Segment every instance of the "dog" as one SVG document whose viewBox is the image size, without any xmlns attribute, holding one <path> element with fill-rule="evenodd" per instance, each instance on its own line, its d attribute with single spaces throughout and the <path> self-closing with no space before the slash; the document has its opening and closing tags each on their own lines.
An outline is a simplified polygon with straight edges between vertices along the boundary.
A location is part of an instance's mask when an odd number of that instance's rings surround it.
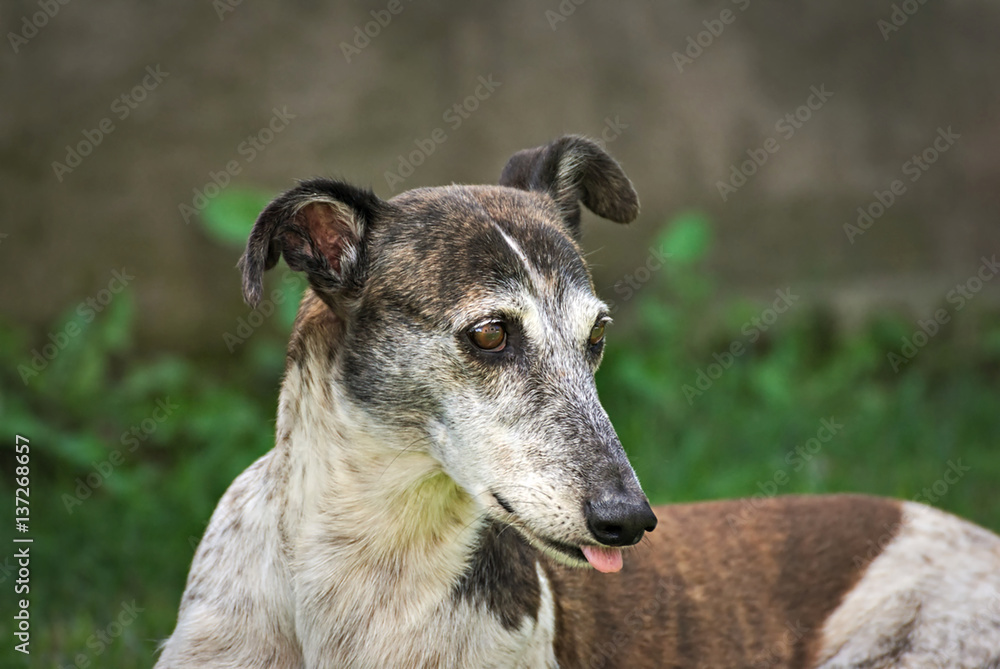
<svg viewBox="0 0 1000 669">
<path fill-rule="evenodd" d="M 259 304 L 264 273 L 281 259 L 309 280 L 291 336 L 276 425 L 276 446 L 238 477 L 220 501 L 194 557 L 174 632 L 163 645 L 157 668 L 238 668 L 552 667 L 1000 667 L 1000 536 L 921 504 L 863 496 L 779 497 L 755 502 L 752 515 L 734 500 L 651 508 L 594 389 L 594 376 L 603 352 L 610 309 L 598 298 L 580 248 L 581 207 L 619 224 L 638 216 L 639 198 L 619 164 L 596 143 L 568 135 L 511 157 L 496 186 L 450 186 L 409 190 L 387 201 L 366 190 L 333 180 L 308 180 L 277 198 L 258 216 L 240 263 L 246 302 Z"/>
</svg>

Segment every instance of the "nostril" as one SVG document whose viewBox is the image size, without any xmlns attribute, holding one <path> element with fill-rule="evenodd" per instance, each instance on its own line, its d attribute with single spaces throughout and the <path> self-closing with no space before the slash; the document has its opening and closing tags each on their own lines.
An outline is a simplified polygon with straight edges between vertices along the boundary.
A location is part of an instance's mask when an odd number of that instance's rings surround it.
<svg viewBox="0 0 1000 669">
<path fill-rule="evenodd" d="M 597 521 L 592 524 L 591 530 L 602 543 L 615 543 L 623 534 L 623 526 L 616 524 L 607 524 Z"/>
<path fill-rule="evenodd" d="M 656 527 L 656 518 L 645 499 L 637 499 L 622 496 L 607 498 L 594 502 L 589 501 L 585 506 L 585 515 L 588 527 L 594 539 L 604 545 L 617 546 L 628 546 L 637 543 L 642 537 L 645 531 L 649 531 Z"/>
</svg>

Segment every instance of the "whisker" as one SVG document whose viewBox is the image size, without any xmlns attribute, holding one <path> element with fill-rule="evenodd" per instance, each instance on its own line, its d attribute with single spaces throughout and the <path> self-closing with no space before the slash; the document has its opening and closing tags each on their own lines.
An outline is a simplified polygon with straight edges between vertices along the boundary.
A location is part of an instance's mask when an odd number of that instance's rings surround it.
<svg viewBox="0 0 1000 669">
<path fill-rule="evenodd" d="M 479 514 L 473 521 L 467 524 L 462 528 L 463 530 L 468 529 L 473 526 L 479 523 L 484 519 L 489 518 L 490 514 L 487 510 Z"/>
<path fill-rule="evenodd" d="M 407 452 L 411 452 L 411 448 L 415 446 L 423 441 L 430 442 L 430 439 L 426 436 L 420 436 L 400 450 L 386 466 L 380 474 L 376 481 L 380 480 L 382 477 L 401 456 Z"/>
<path fill-rule="evenodd" d="M 551 494 L 542 489 L 536 487 L 523 484 L 515 484 L 506 484 L 512 487 L 522 488 L 538 493 L 543 496 L 547 499 L 552 500 L 553 498 Z"/>
</svg>

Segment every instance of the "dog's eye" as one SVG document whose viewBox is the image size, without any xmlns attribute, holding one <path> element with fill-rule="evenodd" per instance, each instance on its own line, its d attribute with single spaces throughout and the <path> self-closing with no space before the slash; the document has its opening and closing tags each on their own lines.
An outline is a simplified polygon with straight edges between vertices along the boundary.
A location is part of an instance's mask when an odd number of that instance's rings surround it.
<svg viewBox="0 0 1000 669">
<path fill-rule="evenodd" d="M 595 347 L 601 344 L 605 337 L 605 331 L 608 320 L 607 318 L 603 318 L 596 323 L 591 331 L 588 342 L 590 346 Z"/>
<path fill-rule="evenodd" d="M 468 331 L 470 339 L 474 345 L 483 350 L 493 352 L 498 352 L 504 349 L 507 338 L 507 334 L 503 323 L 495 321 L 479 324 Z"/>
</svg>

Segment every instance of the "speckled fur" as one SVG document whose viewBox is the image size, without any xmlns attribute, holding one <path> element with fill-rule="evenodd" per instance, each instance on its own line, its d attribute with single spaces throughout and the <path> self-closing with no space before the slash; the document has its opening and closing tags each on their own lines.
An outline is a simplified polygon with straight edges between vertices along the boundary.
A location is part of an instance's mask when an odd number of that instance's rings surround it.
<svg viewBox="0 0 1000 669">
<path fill-rule="evenodd" d="M 495 186 L 455 186 L 409 191 L 389 201 L 342 182 L 313 179 L 282 195 L 261 213 L 240 263 L 246 299 L 258 303 L 264 272 L 282 258 L 310 281 L 292 333 L 279 403 L 275 447 L 237 478 L 218 505 L 193 561 L 174 633 L 164 644 L 158 669 L 466 667 L 998 667 L 1000 538 L 952 517 L 920 506 L 863 497 L 765 499 L 748 518 L 734 501 L 659 508 L 660 528 L 626 555 L 624 571 L 604 576 L 587 567 L 576 547 L 594 543 L 584 520 L 583 503 L 613 489 L 641 497 L 642 491 L 596 394 L 593 378 L 602 350 L 587 343 L 590 330 L 608 308 L 597 298 L 579 248 L 580 203 L 604 218 L 626 223 L 638 214 L 638 198 L 618 164 L 595 144 L 577 136 L 515 154 Z M 489 356 L 471 346 L 466 331 L 487 318 L 502 318 L 509 326 L 509 347 Z"/>
</svg>

